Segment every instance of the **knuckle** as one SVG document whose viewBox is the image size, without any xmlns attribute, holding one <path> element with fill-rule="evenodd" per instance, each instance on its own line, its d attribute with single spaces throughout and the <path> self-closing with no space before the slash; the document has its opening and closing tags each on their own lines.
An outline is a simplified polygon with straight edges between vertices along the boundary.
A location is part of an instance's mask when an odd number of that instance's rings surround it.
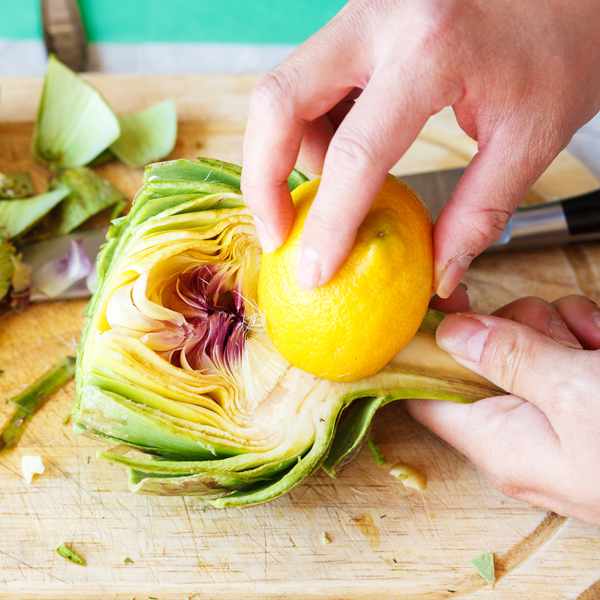
<svg viewBox="0 0 600 600">
<path fill-rule="evenodd" d="M 519 486 L 505 480 L 496 478 L 491 478 L 490 481 L 495 489 L 503 495 L 513 499 L 528 502 L 531 496 L 531 492 Z"/>
<path fill-rule="evenodd" d="M 328 152 L 328 158 L 334 165 L 340 169 L 351 171 L 363 171 L 367 169 L 375 168 L 377 164 L 377 159 L 367 139 L 361 134 L 354 132 L 351 134 L 336 134 L 331 141 Z"/>
<path fill-rule="evenodd" d="M 512 215 L 512 211 L 502 207 L 486 207 L 480 209 L 481 217 L 474 220 L 473 225 L 476 235 L 486 243 L 498 239 L 506 227 Z"/>
<path fill-rule="evenodd" d="M 413 48 L 422 55 L 438 55 L 441 49 L 446 45 L 456 29 L 456 24 L 461 18 L 461 3 L 453 0 L 424 3 L 419 7 L 419 14 L 414 21 L 416 25 L 412 37 L 414 43 Z"/>
<path fill-rule="evenodd" d="M 282 68 L 265 76 L 255 87 L 251 96 L 251 104 L 252 108 L 261 112 L 277 112 L 285 110 L 293 98 L 293 92 L 291 83 L 289 77 Z"/>
<path fill-rule="evenodd" d="M 484 357 L 487 367 L 491 369 L 497 382 L 506 390 L 510 392 L 514 390 L 517 377 L 522 377 L 528 363 L 527 357 L 532 355 L 532 342 L 512 328 L 505 328 L 494 333 L 492 343 L 486 343 Z"/>
</svg>

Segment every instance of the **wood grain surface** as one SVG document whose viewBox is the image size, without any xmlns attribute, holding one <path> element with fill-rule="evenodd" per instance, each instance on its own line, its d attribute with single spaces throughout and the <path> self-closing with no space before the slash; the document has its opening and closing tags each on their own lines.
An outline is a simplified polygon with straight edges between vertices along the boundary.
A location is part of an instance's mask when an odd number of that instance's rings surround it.
<svg viewBox="0 0 600 600">
<path fill-rule="evenodd" d="M 374 420 L 373 435 L 390 463 L 401 460 L 423 469 L 429 481 L 424 493 L 406 489 L 375 464 L 368 450 L 336 481 L 321 472 L 283 498 L 257 508 L 216 510 L 193 498 L 161 498 L 130 495 L 123 470 L 94 457 L 104 444 L 73 434 L 70 427 L 61 423 L 75 401 L 72 383 L 49 400 L 32 421 L 17 448 L 0 456 L 0 599 L 16 599 L 244 599 L 248 598 L 389 599 L 499 598 L 504 599 L 595 599 L 600 597 L 600 529 L 501 496 L 469 460 L 412 420 L 401 402 L 385 407 Z M 176 98 L 180 122 L 175 157 L 211 156 L 239 163 L 250 91 L 259 76 L 89 76 L 120 115 L 169 97 Z M 465 276 L 474 309 L 487 312 L 521 296 L 537 295 L 549 300 L 579 292 L 600 300 L 600 246 L 592 244 L 479 257 Z M 23 314 L 5 313 L 0 319 L 0 400 L 14 395 L 62 356 L 76 353 L 85 301 L 33 305 Z M 47 173 L 30 158 L 29 146 L 41 85 L 40 79 L 0 78 L 0 171 L 32 170 L 37 189 L 42 191 Z M 449 110 L 432 117 L 418 141 L 395 168 L 397 174 L 464 165 L 475 152 L 475 143 L 460 132 Z M 599 182 L 572 157 L 563 153 L 540 180 L 526 201 L 564 197 L 596 188 Z M 142 183 L 142 173 L 112 162 L 100 171 L 131 198 Z M 493 592 L 469 565 L 469 560 L 486 551 L 494 551 L 499 580 Z M 41 454 L 47 469 L 28 486 L 20 472 L 21 455 Z M 86 569 L 67 562 L 53 551 L 63 540 L 87 561 Z M 0 422 L 10 416 L 13 407 L 0 401 Z M 322 545 L 322 532 L 327 532 L 332 544 Z"/>
</svg>

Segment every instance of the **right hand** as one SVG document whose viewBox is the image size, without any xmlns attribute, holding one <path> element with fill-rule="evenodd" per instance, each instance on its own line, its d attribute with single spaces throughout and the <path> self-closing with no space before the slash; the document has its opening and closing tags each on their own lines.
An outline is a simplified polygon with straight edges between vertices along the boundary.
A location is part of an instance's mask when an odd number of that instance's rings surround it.
<svg viewBox="0 0 600 600">
<path fill-rule="evenodd" d="M 323 173 L 320 188 L 307 220 L 300 248 L 297 278 L 300 286 L 308 290 L 324 285 L 335 275 L 352 247 L 357 230 L 390 169 L 413 142 L 428 118 L 445 106 L 452 106 L 462 129 L 478 142 L 478 151 L 434 228 L 435 286 L 440 297 L 447 297 L 458 283 L 472 259 L 498 238 L 524 194 L 578 129 L 600 109 L 600 46 L 598 42 L 599 0 L 352 0 L 333 20 L 300 47 L 257 86 L 252 95 L 245 142 L 242 184 L 245 199 L 256 218 L 257 230 L 265 253 L 282 246 L 293 223 L 294 211 L 286 180 L 298 157 L 312 172 Z"/>
</svg>

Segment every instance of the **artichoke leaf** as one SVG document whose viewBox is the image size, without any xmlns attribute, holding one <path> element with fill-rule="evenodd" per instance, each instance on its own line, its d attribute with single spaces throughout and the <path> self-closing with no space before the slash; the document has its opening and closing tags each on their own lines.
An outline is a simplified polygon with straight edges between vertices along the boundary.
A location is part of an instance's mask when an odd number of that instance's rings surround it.
<svg viewBox="0 0 600 600">
<path fill-rule="evenodd" d="M 143 167 L 168 155 L 174 148 L 177 135 L 177 116 L 175 103 L 171 98 L 141 111 L 120 117 L 119 122 L 121 135 L 110 147 L 110 152 L 125 164 L 132 168 Z"/>
<path fill-rule="evenodd" d="M 24 235 L 69 194 L 67 189 L 58 189 L 29 198 L 12 200 L 0 200 L 0 227 L 4 227 L 10 236 L 13 238 Z"/>
<path fill-rule="evenodd" d="M 0 226 L 0 302 L 7 296 L 15 270 L 13 259 L 16 253 L 16 249 L 14 247 L 8 240 L 8 235 L 5 229 Z"/>
<path fill-rule="evenodd" d="M 233 187 L 239 191 L 241 187 L 241 175 L 242 169 L 237 165 L 213 159 L 198 156 L 197 162 L 180 159 L 153 164 L 146 167 L 144 178 L 145 183 L 170 180 L 185 181 L 193 181 L 209 183 L 219 183 Z M 291 191 L 309 179 L 299 171 L 294 169 L 288 178 L 288 184 Z"/>
<path fill-rule="evenodd" d="M 114 223 L 98 262 L 98 285 L 89 306 L 77 371 L 77 403 L 73 415 L 75 431 L 118 445 L 125 444 L 144 453 L 146 457 L 124 456 L 106 451 L 98 456 L 128 468 L 130 489 L 136 493 L 174 495 L 185 494 L 200 495 L 215 506 L 246 506 L 269 501 L 291 490 L 322 466 L 333 477 L 356 456 L 369 433 L 371 420 L 378 408 L 396 399 L 426 397 L 467 403 L 503 392 L 490 383 L 457 363 L 435 344 L 435 329 L 444 315 L 429 310 L 417 335 L 382 371 L 371 377 L 353 382 L 324 381 L 293 367 L 279 355 L 266 334 L 264 318 L 257 305 L 257 285 L 261 254 L 251 215 L 232 177 L 239 176 L 239 167 L 204 159 L 200 162 L 170 161 L 146 168 L 146 182 L 128 215 Z M 207 170 L 214 169 L 228 177 L 206 179 Z"/>
<path fill-rule="evenodd" d="M 67 169 L 61 172 L 51 184 L 55 191 L 49 193 L 62 194 L 62 201 L 54 207 L 27 237 L 28 242 L 41 239 L 65 235 L 72 232 L 92 217 L 111 207 L 118 207 L 120 213 L 126 204 L 123 194 L 102 177 L 86 166 L 74 169 Z"/>
<path fill-rule="evenodd" d="M 51 166 L 65 168 L 75 168 L 85 166 L 113 143 L 120 135 L 119 122 L 112 110 L 96 89 L 59 61 L 55 56 L 51 55 L 48 62 L 48 68 L 44 83 L 40 105 L 35 126 L 32 145 L 32 153 L 36 161 Z"/>
<path fill-rule="evenodd" d="M 24 171 L 7 175 L 0 173 L 0 199 L 17 199 L 26 198 L 34 195 L 33 187 L 30 174 Z"/>
</svg>

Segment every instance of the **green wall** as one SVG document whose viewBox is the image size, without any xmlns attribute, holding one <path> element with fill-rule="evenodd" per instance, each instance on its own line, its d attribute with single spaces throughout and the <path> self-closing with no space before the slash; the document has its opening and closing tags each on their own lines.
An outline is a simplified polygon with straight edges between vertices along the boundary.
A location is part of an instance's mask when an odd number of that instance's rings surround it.
<svg viewBox="0 0 600 600">
<path fill-rule="evenodd" d="M 152 42 L 247 43 L 254 44 L 297 44 L 302 42 L 334 16 L 344 4 L 345 0 L 93 0 L 79 0 L 88 40 L 92 42 L 108 42 L 129 43 Z M 41 39 L 40 0 L 0 0 L 0 39 Z"/>
</svg>

